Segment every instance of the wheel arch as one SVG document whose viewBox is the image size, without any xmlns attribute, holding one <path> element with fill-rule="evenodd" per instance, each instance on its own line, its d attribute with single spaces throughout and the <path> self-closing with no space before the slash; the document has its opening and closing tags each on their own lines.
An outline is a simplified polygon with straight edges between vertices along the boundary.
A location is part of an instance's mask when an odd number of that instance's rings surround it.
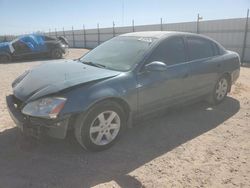
<svg viewBox="0 0 250 188">
<path fill-rule="evenodd" d="M 83 111 L 77 113 L 72 115 L 70 119 L 70 125 L 73 125 L 68 127 L 71 128 L 73 128 L 77 118 L 78 118 L 81 113 L 88 112 L 89 110 L 90 109 L 96 105 L 97 105 L 104 102 L 108 101 L 112 101 L 116 103 L 121 107 L 125 114 L 128 126 L 130 127 L 131 126 L 130 123 L 131 123 L 130 120 L 132 119 L 131 114 L 131 109 L 127 101 L 119 97 L 111 96 L 109 97 L 101 98 L 101 99 L 93 101 L 93 102 L 88 104 L 83 110 Z"/>
<path fill-rule="evenodd" d="M 88 108 L 89 109 L 94 106 L 100 103 L 107 101 L 111 101 L 115 102 L 121 107 L 125 114 L 127 119 L 129 118 L 130 113 L 131 109 L 127 101 L 119 97 L 116 97 L 113 96 L 109 97 L 103 98 L 92 103 Z"/>
</svg>

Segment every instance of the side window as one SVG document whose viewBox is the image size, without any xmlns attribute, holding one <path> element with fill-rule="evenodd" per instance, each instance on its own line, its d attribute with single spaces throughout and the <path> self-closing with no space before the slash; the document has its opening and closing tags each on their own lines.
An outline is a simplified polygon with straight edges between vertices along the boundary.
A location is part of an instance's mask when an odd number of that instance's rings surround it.
<svg viewBox="0 0 250 188">
<path fill-rule="evenodd" d="M 44 40 L 47 41 L 52 41 L 57 40 L 53 38 L 48 36 L 44 36 Z"/>
<path fill-rule="evenodd" d="M 217 44 L 213 42 L 211 42 L 213 47 L 213 51 L 215 56 L 218 55 L 220 55 L 220 52 L 219 48 Z"/>
<path fill-rule="evenodd" d="M 214 55 L 212 44 L 210 41 L 205 39 L 192 37 L 188 37 L 187 39 L 189 51 L 189 54 L 190 60 L 194 60 L 199 59 L 210 57 Z"/>
<path fill-rule="evenodd" d="M 183 39 L 180 37 L 175 37 L 167 39 L 160 44 L 152 53 L 148 63 L 155 61 L 160 61 L 166 63 L 167 65 L 171 65 L 180 63 L 185 62 L 186 58 L 185 47 Z"/>
</svg>

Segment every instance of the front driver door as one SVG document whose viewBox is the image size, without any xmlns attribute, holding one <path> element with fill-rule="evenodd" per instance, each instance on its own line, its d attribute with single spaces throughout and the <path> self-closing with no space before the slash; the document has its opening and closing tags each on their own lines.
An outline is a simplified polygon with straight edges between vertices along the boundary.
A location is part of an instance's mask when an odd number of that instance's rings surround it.
<svg viewBox="0 0 250 188">
<path fill-rule="evenodd" d="M 138 111 L 139 116 L 161 109 L 179 102 L 182 98 L 185 86 L 185 79 L 187 79 L 188 73 L 188 66 L 186 63 L 186 50 L 183 38 L 181 37 L 171 37 L 161 42 L 154 50 L 151 55 L 146 62 L 146 64 L 154 61 L 158 61 L 163 62 L 167 65 L 167 69 L 164 71 L 143 71 L 139 72 L 137 77 L 138 83 Z"/>
</svg>

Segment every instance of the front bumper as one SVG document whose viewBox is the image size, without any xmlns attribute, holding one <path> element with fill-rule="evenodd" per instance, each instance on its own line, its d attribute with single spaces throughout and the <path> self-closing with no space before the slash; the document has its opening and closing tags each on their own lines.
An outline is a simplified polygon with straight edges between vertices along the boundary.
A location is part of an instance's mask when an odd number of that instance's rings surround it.
<svg viewBox="0 0 250 188">
<path fill-rule="evenodd" d="M 10 96 L 6 96 L 6 102 L 9 113 L 11 117 L 17 126 L 24 134 L 39 138 L 44 135 L 47 135 L 55 138 L 59 138 L 61 139 L 65 138 L 67 133 L 69 120 L 69 116 L 58 119 L 53 120 L 38 118 L 26 116 L 27 115 L 22 114 L 20 109 L 19 109 L 14 96 L 12 95 L 8 95 Z"/>
</svg>

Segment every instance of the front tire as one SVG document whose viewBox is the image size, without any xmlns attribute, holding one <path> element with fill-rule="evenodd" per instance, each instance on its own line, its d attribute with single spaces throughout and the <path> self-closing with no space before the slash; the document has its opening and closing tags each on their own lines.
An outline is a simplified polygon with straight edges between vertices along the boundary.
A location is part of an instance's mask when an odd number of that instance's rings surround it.
<svg viewBox="0 0 250 188">
<path fill-rule="evenodd" d="M 51 57 L 54 59 L 61 59 L 63 57 L 62 50 L 58 48 L 56 48 L 52 50 L 51 53 Z"/>
<path fill-rule="evenodd" d="M 8 63 L 12 60 L 11 59 L 9 55 L 1 54 L 0 57 L 0 63 Z"/>
<path fill-rule="evenodd" d="M 223 76 L 219 78 L 211 94 L 210 95 L 208 100 L 210 104 L 216 105 L 222 102 L 226 97 L 229 90 L 230 84 L 228 77 L 224 76 Z"/>
<path fill-rule="evenodd" d="M 81 146 L 88 150 L 93 151 L 101 151 L 107 149 L 113 145 L 118 139 L 124 130 L 126 125 L 126 117 L 124 112 L 120 105 L 113 101 L 105 101 L 99 103 L 95 105 L 85 114 L 80 115 L 76 120 L 75 129 L 75 135 L 77 140 Z"/>
</svg>

